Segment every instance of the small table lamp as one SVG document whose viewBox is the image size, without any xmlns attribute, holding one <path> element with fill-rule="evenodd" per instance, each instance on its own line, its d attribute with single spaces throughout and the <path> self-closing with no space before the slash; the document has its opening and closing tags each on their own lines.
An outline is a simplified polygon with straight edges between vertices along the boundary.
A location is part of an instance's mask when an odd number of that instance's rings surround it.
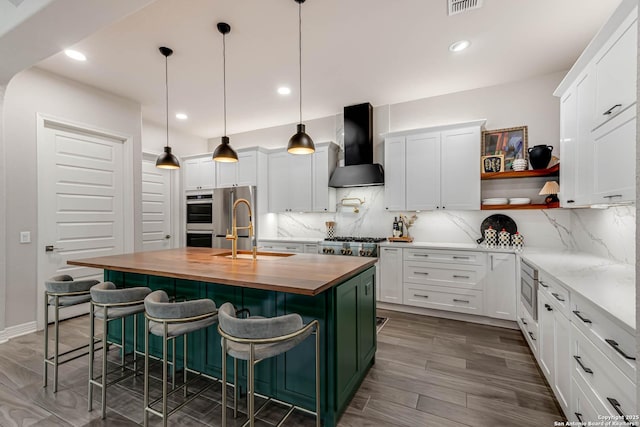
<svg viewBox="0 0 640 427">
<path fill-rule="evenodd" d="M 539 195 L 547 195 L 544 202 L 548 205 L 556 205 L 552 207 L 556 207 L 559 206 L 559 200 L 557 196 L 559 192 L 559 184 L 555 181 L 547 181 L 544 185 L 542 189 L 540 190 Z"/>
</svg>

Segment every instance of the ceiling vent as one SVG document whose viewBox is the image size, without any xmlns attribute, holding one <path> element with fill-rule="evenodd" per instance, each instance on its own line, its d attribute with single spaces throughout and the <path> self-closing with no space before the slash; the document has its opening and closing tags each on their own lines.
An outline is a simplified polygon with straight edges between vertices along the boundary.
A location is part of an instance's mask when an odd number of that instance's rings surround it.
<svg viewBox="0 0 640 427">
<path fill-rule="evenodd" d="M 471 10 L 481 8 L 483 4 L 483 0 L 448 0 L 448 16 L 459 14 Z"/>
</svg>

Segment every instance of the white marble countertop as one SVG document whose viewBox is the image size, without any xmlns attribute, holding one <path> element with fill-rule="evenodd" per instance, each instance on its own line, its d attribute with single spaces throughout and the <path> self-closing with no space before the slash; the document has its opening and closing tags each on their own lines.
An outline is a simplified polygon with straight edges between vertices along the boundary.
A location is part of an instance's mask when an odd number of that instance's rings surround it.
<svg viewBox="0 0 640 427">
<path fill-rule="evenodd" d="M 635 278 L 635 267 L 631 265 L 618 263 L 604 258 L 585 253 L 533 248 L 526 248 L 521 257 L 529 263 L 552 276 L 575 293 L 579 294 L 601 308 L 609 314 L 611 319 L 630 333 L 635 335 L 636 323 L 635 319 L 636 301 Z"/>
<path fill-rule="evenodd" d="M 417 248 L 426 249 L 448 249 L 489 252 L 514 253 L 514 248 L 510 247 L 508 249 L 492 248 L 487 248 L 481 244 L 471 243 L 458 243 L 436 242 L 415 242 L 410 243 L 398 242 L 390 242 L 381 242 L 379 246 L 388 247 Z"/>
<path fill-rule="evenodd" d="M 257 238 L 258 242 L 278 242 L 301 243 L 318 243 L 324 240 L 323 238 L 313 237 L 308 238 L 302 237 L 269 237 L 267 238 Z"/>
</svg>

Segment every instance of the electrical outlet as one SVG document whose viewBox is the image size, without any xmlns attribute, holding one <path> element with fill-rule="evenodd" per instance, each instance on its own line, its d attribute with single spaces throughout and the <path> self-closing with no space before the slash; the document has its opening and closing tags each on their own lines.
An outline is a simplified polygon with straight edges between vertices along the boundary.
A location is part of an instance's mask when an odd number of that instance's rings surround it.
<svg viewBox="0 0 640 427">
<path fill-rule="evenodd" d="M 31 235 L 29 231 L 24 231 L 20 232 L 20 243 L 31 243 Z"/>
</svg>

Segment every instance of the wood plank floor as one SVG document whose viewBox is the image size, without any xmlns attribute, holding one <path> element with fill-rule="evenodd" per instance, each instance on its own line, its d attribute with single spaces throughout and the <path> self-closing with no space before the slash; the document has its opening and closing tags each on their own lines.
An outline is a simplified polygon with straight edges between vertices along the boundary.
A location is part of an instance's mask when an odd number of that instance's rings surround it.
<svg viewBox="0 0 640 427">
<path fill-rule="evenodd" d="M 564 419 L 551 391 L 543 378 L 520 332 L 511 330 L 457 321 L 380 310 L 378 314 L 390 318 L 378 335 L 378 349 L 374 365 L 340 421 L 340 426 L 409 426 L 550 426 Z M 86 356 L 60 367 L 59 391 L 54 394 L 51 387 L 42 389 L 42 332 L 16 338 L 0 346 L 0 426 L 133 426 L 142 424 L 142 377 L 131 379 L 108 389 L 108 420 L 100 420 L 100 403 L 94 404 L 94 412 L 87 412 L 87 389 L 88 369 Z M 221 417 L 220 386 L 216 385 L 171 417 L 168 424 L 176 426 L 219 426 Z M 88 341 L 88 318 L 82 317 L 63 322 L 61 350 Z M 286 411 L 281 405 L 269 404 L 260 412 L 256 426 L 267 427 L 275 425 Z M 286 420 L 285 426 L 315 426 L 314 417 L 297 411 Z M 229 410 L 230 426 L 239 426 L 247 419 L 244 415 L 235 420 Z M 161 425 L 159 418 L 150 416 L 151 425 Z M 246 406 L 242 400 L 239 406 L 243 412 Z M 154 388 L 159 391 L 159 381 Z"/>
</svg>

